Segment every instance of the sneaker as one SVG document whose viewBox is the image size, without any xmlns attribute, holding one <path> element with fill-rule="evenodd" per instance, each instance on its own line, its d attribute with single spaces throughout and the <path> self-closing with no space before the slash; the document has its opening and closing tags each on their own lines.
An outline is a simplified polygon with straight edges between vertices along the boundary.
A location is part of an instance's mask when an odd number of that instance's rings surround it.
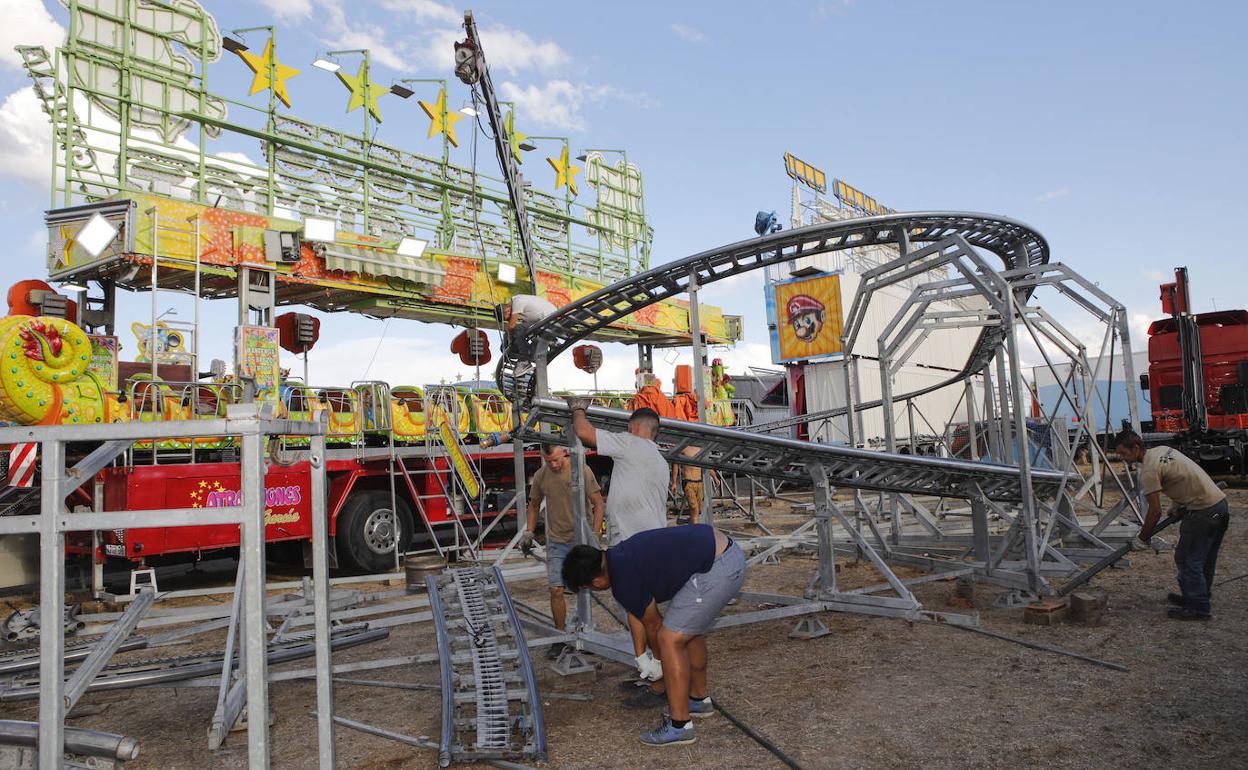
<svg viewBox="0 0 1248 770">
<path fill-rule="evenodd" d="M 546 652 L 546 658 L 552 661 L 559 658 L 566 646 L 564 642 L 557 642 L 550 645 Z"/>
<path fill-rule="evenodd" d="M 652 746 L 664 746 L 686 744 L 696 742 L 692 721 L 682 728 L 678 728 L 673 725 L 669 717 L 665 716 L 658 728 L 641 734 L 640 741 L 644 744 Z"/>
<path fill-rule="evenodd" d="M 1186 621 L 1206 621 L 1211 619 L 1211 613 L 1205 612 L 1201 612 L 1185 608 L 1176 608 L 1168 610 L 1167 614 L 1170 619 Z"/>
<path fill-rule="evenodd" d="M 1178 593 L 1167 593 L 1167 602 L 1174 606 L 1181 607 L 1185 606 L 1184 597 Z"/>
<path fill-rule="evenodd" d="M 651 708 L 667 704 L 667 696 L 663 693 L 657 693 L 649 687 L 639 688 L 639 690 L 636 694 L 624 699 L 624 705 L 629 708 L 640 709 Z"/>
<path fill-rule="evenodd" d="M 691 717 L 698 718 L 703 718 L 712 716 L 717 712 L 710 697 L 708 696 L 700 699 L 689 698 L 689 713 Z"/>
</svg>

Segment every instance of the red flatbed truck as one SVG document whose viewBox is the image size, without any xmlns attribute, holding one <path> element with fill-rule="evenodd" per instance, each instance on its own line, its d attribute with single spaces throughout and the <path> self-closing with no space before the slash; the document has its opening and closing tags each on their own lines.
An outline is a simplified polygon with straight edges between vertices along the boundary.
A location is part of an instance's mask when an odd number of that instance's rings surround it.
<svg viewBox="0 0 1248 770">
<path fill-rule="evenodd" d="M 512 447 L 505 445 L 486 449 L 468 447 L 467 457 L 479 470 L 484 489 L 478 512 L 466 504 L 457 512 L 450 476 L 455 472 L 445 451 L 424 447 L 395 448 L 393 465 L 390 449 L 361 447 L 327 450 L 329 532 L 336 545 L 331 557 L 335 566 L 374 572 L 393 569 L 394 521 L 407 542 L 429 536 L 419 513 L 443 539 L 452 534 L 456 517 L 468 532 L 490 524 L 509 503 L 515 488 L 515 462 Z M 240 487 L 240 466 L 229 462 L 143 464 L 141 459 L 132 464 L 107 468 L 98 475 L 107 510 L 146 510 L 236 505 Z M 158 557 L 199 556 L 207 552 L 239 546 L 239 527 L 232 525 L 139 528 L 102 534 L 100 557 L 113 557 L 143 564 Z M 270 463 L 265 479 L 265 530 L 268 543 L 311 542 L 309 463 L 298 459 L 288 465 Z M 538 451 L 525 452 L 526 476 L 536 471 L 541 460 Z M 393 472 L 397 515 L 391 513 L 391 478 Z"/>
</svg>

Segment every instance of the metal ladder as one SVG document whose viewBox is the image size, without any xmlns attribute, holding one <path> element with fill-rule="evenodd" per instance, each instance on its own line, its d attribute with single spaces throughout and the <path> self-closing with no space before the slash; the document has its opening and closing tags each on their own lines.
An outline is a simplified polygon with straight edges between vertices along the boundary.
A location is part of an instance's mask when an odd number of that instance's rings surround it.
<svg viewBox="0 0 1248 770">
<path fill-rule="evenodd" d="M 499 569 L 457 568 L 426 578 L 440 658 L 442 690 L 441 736 L 439 747 L 439 766 L 446 767 L 453 761 L 492 759 L 546 759 L 546 738 L 539 694 L 522 628 Z"/>
</svg>

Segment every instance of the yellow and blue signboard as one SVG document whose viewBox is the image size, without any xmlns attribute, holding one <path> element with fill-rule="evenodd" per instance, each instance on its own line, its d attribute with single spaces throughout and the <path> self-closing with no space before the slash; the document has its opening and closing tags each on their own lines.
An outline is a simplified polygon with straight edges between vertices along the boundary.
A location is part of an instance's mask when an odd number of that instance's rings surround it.
<svg viewBox="0 0 1248 770">
<path fill-rule="evenodd" d="M 839 274 L 820 273 L 816 275 L 768 285 L 766 300 L 773 362 L 779 364 L 839 357 L 843 351 L 841 338 L 843 325 L 843 317 Z"/>
</svg>

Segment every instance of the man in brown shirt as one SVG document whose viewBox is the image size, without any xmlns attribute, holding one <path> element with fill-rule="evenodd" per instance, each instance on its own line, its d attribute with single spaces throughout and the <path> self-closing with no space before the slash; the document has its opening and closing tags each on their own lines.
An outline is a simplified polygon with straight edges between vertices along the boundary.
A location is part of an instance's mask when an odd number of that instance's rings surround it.
<svg viewBox="0 0 1248 770">
<path fill-rule="evenodd" d="M 1147 501 L 1147 511 L 1138 535 L 1139 540 L 1148 543 L 1161 516 L 1160 496 L 1163 492 L 1177 504 L 1180 518 L 1180 537 L 1174 555 L 1181 594 L 1168 594 L 1168 601 L 1179 606 L 1169 611 L 1169 617 L 1181 620 L 1208 620 L 1211 616 L 1211 596 L 1218 552 L 1229 523 L 1229 514 L 1226 496 L 1199 465 L 1173 447 L 1161 446 L 1145 450 L 1141 438 L 1133 433 L 1124 433 L 1116 441 L 1119 457 L 1128 463 L 1141 463 L 1140 484 Z"/>
<path fill-rule="evenodd" d="M 544 463 L 530 481 L 527 528 L 520 545 L 527 549 L 533 542 L 542 503 L 546 505 L 545 552 L 552 617 L 555 626 L 561 630 L 565 629 L 566 613 L 562 574 L 564 559 L 577 540 L 573 509 L 571 465 L 568 451 L 565 447 L 543 444 L 542 449 Z M 594 474 L 586 467 L 584 471 L 584 487 L 588 511 L 592 511 L 592 532 L 596 538 L 603 526 L 605 502 Z M 558 643 L 548 648 L 547 657 L 552 660 L 558 657 L 565 645 Z"/>
<path fill-rule="evenodd" d="M 699 524 L 704 505 L 703 469 L 698 466 L 690 465 L 672 464 L 671 493 L 675 499 L 678 483 L 683 483 L 682 489 L 690 512 L 689 524 Z M 695 447 L 687 447 L 681 454 L 690 455 L 696 455 L 699 450 Z"/>
</svg>

